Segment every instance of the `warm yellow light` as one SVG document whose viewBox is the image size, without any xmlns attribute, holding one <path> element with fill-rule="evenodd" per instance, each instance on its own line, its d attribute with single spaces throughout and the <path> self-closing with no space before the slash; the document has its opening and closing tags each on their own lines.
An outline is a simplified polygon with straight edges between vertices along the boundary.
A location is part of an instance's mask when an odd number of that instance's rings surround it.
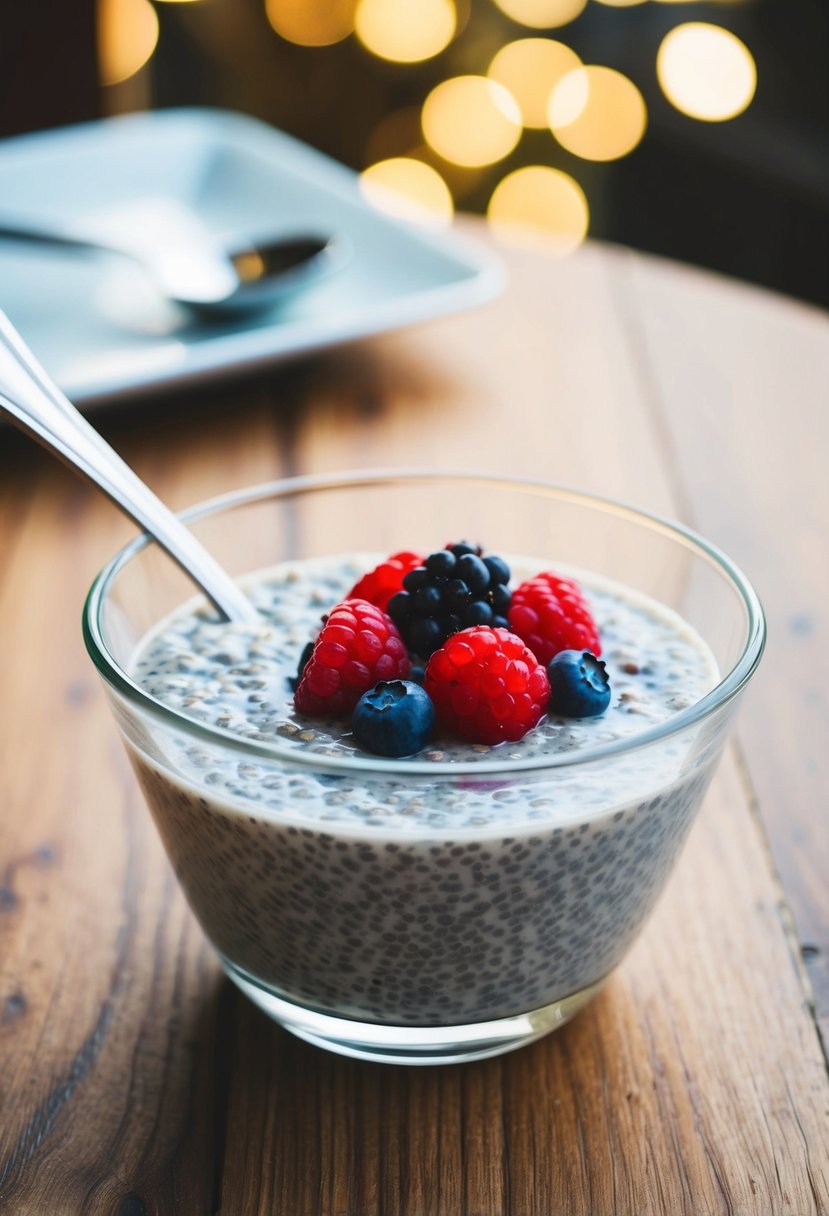
<svg viewBox="0 0 829 1216">
<path fill-rule="evenodd" d="M 757 75 L 755 61 L 745 44 L 730 31 L 712 24 L 693 22 L 677 26 L 666 35 L 657 53 L 657 76 L 667 98 L 678 110 L 691 117 L 706 121 L 723 121 L 734 117 L 744 111 L 752 100 L 756 89 Z"/>
<path fill-rule="evenodd" d="M 451 78 L 436 86 L 427 97 L 423 105 L 421 119 L 424 137 L 433 149 L 446 160 L 465 167 L 476 167 L 494 163 L 510 153 L 517 144 L 521 131 L 521 114 L 516 101 L 504 86 L 485 77 L 472 75 Z"/>
<path fill-rule="evenodd" d="M 488 71 L 489 77 L 506 87 L 518 103 L 525 128 L 543 128 L 547 126 L 547 102 L 552 90 L 564 74 L 581 65 L 581 61 L 576 53 L 563 43 L 547 38 L 525 38 L 506 44 L 493 58 Z"/>
<path fill-rule="evenodd" d="M 153 54 L 158 40 L 159 27 L 157 15 L 149 0 L 99 0 L 97 15 L 98 54 L 100 77 L 103 84 L 112 85 L 128 79 L 140 70 Z"/>
<path fill-rule="evenodd" d="M 611 7 L 632 7 L 647 2 L 647 0 L 598 0 L 598 2 Z"/>
<path fill-rule="evenodd" d="M 589 227 L 589 208 L 585 195 L 578 183 L 566 173 L 546 166 L 529 166 L 510 172 L 495 188 L 487 209 L 488 222 L 495 233 L 508 243 L 526 248 L 543 248 L 559 257 L 571 253 L 584 239 Z"/>
<path fill-rule="evenodd" d="M 565 25 L 578 17 L 585 7 L 587 0 L 494 0 L 503 12 L 517 22 L 533 28 L 551 28 Z"/>
<path fill-rule="evenodd" d="M 378 162 L 367 168 L 360 176 L 361 191 L 369 202 L 379 209 L 403 219 L 433 227 L 446 227 L 451 221 L 454 209 L 450 191 L 439 173 L 429 165 L 411 158 L 397 157 Z"/>
<path fill-rule="evenodd" d="M 355 32 L 366 48 L 381 58 L 397 62 L 418 62 L 434 56 L 446 47 L 455 33 L 457 16 L 453 0 L 358 0 L 355 16 Z"/>
<path fill-rule="evenodd" d="M 625 75 L 612 69 L 591 65 L 577 68 L 563 76 L 549 97 L 548 120 L 553 133 L 565 149 L 582 158 L 595 161 L 608 161 L 624 156 L 635 148 L 642 138 L 647 124 L 647 113 L 644 99 L 636 86 Z"/>
<path fill-rule="evenodd" d="M 331 45 L 343 40 L 353 32 L 356 0 L 265 0 L 265 9 L 268 20 L 275 32 L 287 40 L 303 46 L 320 46 Z"/>
</svg>

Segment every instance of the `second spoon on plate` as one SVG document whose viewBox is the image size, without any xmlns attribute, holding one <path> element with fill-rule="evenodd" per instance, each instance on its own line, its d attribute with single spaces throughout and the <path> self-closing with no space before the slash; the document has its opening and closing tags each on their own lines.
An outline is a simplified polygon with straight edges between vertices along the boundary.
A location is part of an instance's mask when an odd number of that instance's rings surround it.
<svg viewBox="0 0 829 1216">
<path fill-rule="evenodd" d="M 235 242 L 226 248 L 194 225 L 190 232 L 175 231 L 170 238 L 142 233 L 140 229 L 111 239 L 93 237 L 81 226 L 30 222 L 20 217 L 0 214 L 0 239 L 80 253 L 120 256 L 140 265 L 167 299 L 201 317 L 220 317 L 266 309 L 335 267 L 346 257 L 342 241 L 335 237 L 311 231 L 287 233 L 256 241 Z"/>
</svg>

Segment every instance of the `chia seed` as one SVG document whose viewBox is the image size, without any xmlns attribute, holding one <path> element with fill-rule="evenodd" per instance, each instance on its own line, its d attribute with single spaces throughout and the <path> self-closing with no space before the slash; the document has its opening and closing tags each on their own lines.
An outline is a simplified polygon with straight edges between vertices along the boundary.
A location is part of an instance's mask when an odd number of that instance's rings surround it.
<svg viewBox="0 0 829 1216">
<path fill-rule="evenodd" d="M 131 750 L 141 783 L 182 886 L 211 941 L 225 959 L 282 998 L 343 1017 L 402 1025 L 444 1025 L 500 1018 L 544 1006 L 596 983 L 613 969 L 641 927 L 683 842 L 717 756 L 716 747 L 695 748 L 696 729 L 587 765 L 507 770 L 517 762 L 631 738 L 697 700 L 717 682 L 716 664 L 701 639 L 676 614 L 637 592 L 587 576 L 580 578 L 599 626 L 614 697 L 609 711 L 598 719 L 547 719 L 520 741 L 499 749 L 442 738 L 392 773 L 347 765 L 362 758 L 346 723 L 294 715 L 289 686 L 304 644 L 373 556 L 292 562 L 250 578 L 246 589 L 263 616 L 263 625 L 222 624 L 191 608 L 178 611 L 144 640 L 132 664 L 133 677 L 149 694 L 185 717 L 278 746 L 280 755 L 255 757 L 152 724 L 132 740 Z M 469 766 L 501 759 L 506 771 L 476 775 Z M 335 773 L 323 764 L 331 758 L 347 764 Z"/>
</svg>

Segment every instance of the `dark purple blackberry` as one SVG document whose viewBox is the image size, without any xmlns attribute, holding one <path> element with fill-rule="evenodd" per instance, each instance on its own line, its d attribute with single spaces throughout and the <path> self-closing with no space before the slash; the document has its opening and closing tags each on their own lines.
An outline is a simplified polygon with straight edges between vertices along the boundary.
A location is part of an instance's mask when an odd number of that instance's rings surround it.
<svg viewBox="0 0 829 1216">
<path fill-rule="evenodd" d="M 494 555 L 484 555 L 481 548 L 464 541 L 429 554 L 421 565 L 409 571 L 403 579 L 403 590 L 390 599 L 387 610 L 397 626 L 410 651 L 424 660 L 441 647 L 450 635 L 468 626 L 481 625 L 508 628 L 507 615 L 511 598 L 508 586 L 510 571 L 506 562 Z"/>
</svg>

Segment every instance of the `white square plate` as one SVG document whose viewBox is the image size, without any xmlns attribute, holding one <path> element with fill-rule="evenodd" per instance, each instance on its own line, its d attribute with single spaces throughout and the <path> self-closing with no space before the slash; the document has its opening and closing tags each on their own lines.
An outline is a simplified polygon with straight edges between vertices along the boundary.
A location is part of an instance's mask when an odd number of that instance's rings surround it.
<svg viewBox="0 0 829 1216">
<path fill-rule="evenodd" d="M 227 321 L 198 322 L 165 305 L 122 260 L 0 241 L 0 305 L 68 396 L 80 406 L 119 399 L 155 388 L 192 383 L 227 372 L 253 368 L 467 307 L 493 297 L 502 288 L 502 269 L 491 256 L 455 236 L 427 232 L 381 214 L 363 199 L 354 173 L 298 141 L 250 117 L 219 110 L 186 109 L 137 114 L 10 139 L 0 143 L 0 211 L 25 216 L 34 223 L 83 219 L 90 234 L 97 214 L 111 227 L 113 214 L 133 218 L 145 206 L 150 213 L 192 211 L 211 232 L 227 238 L 313 230 L 341 236 L 349 253 L 342 268 L 293 294 L 269 311 Z"/>
</svg>

